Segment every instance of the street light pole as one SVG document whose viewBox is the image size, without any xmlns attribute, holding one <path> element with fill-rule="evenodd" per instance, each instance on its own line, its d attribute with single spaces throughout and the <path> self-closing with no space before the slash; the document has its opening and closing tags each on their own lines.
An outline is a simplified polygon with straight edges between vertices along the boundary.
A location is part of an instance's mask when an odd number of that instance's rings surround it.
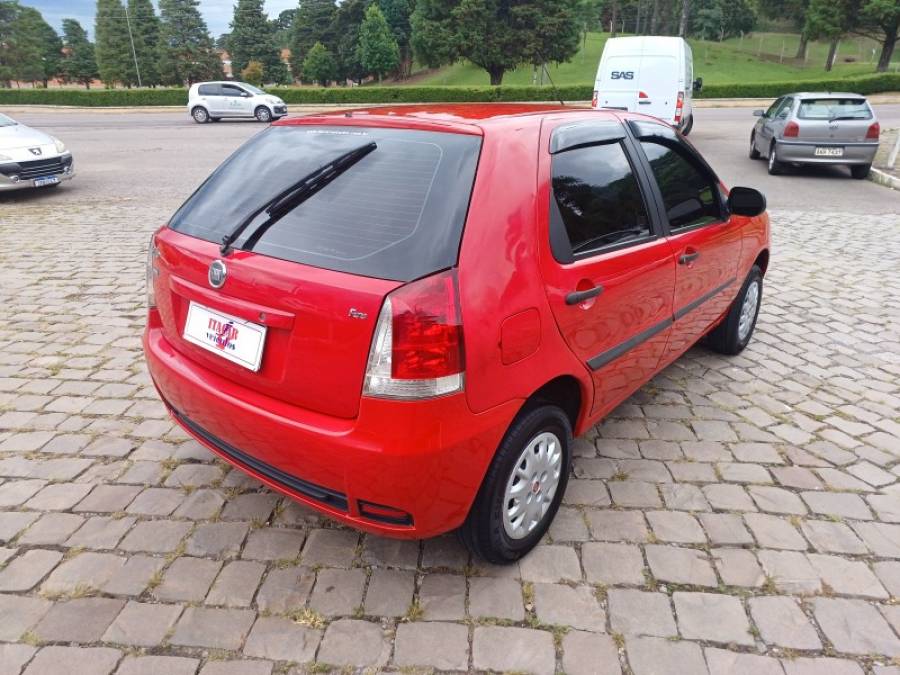
<svg viewBox="0 0 900 675">
<path fill-rule="evenodd" d="M 133 55 L 137 78 L 139 87 L 142 87 L 141 78 L 135 46 L 129 18 L 127 4 L 125 4 L 124 7 L 126 21 Z"/>
</svg>

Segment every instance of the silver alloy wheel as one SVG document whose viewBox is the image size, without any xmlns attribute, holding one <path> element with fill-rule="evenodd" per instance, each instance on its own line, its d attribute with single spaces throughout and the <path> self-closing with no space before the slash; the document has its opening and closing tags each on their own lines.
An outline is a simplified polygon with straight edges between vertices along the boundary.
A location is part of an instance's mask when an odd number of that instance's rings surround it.
<svg viewBox="0 0 900 675">
<path fill-rule="evenodd" d="M 563 452 L 561 441 L 555 433 L 543 432 L 533 438 L 526 446 L 520 455 L 508 480 L 502 505 L 504 530 L 511 539 L 521 539 L 529 535 L 543 520 L 556 494 L 561 476 Z"/>
<path fill-rule="evenodd" d="M 256 118 L 261 122 L 267 122 L 271 121 L 272 115 L 269 109 L 261 105 L 256 112 Z"/>
<path fill-rule="evenodd" d="M 742 343 L 746 340 L 753 326 L 759 304 L 760 290 L 759 280 L 754 280 L 747 289 L 742 305 L 740 315 L 738 327 L 738 338 Z"/>
<path fill-rule="evenodd" d="M 205 123 L 209 117 L 207 111 L 201 107 L 196 107 L 193 112 L 193 117 L 197 123 Z"/>
</svg>

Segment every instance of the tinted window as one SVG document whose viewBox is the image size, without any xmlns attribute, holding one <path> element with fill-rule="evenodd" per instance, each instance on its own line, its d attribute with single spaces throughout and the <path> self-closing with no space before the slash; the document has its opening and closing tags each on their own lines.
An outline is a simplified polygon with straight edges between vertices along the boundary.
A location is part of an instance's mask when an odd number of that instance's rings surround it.
<svg viewBox="0 0 900 675">
<path fill-rule="evenodd" d="M 221 87 L 217 84 L 205 84 L 199 86 L 198 91 L 199 95 L 204 96 L 216 96 L 220 95 L 220 91 Z"/>
<path fill-rule="evenodd" d="M 552 166 L 552 182 L 554 202 L 550 217 L 564 225 L 574 255 L 647 237 L 652 232 L 640 189 L 621 143 L 610 143 L 571 150 L 554 156 Z"/>
<path fill-rule="evenodd" d="M 871 112 L 865 100 L 861 98 L 812 98 L 801 100 L 797 116 L 802 119 L 818 120 L 845 119 L 852 119 L 867 120 L 872 118 Z"/>
<path fill-rule="evenodd" d="M 236 86 L 227 84 L 221 85 L 222 91 L 222 95 L 232 97 L 239 97 L 246 93 L 244 90 Z"/>
<path fill-rule="evenodd" d="M 253 251 L 278 258 L 365 276 L 408 281 L 455 265 L 480 148 L 480 137 L 459 134 L 355 127 L 275 126 L 254 137 L 226 161 L 177 212 L 169 225 L 175 230 L 217 243 L 250 213 L 295 182 L 344 153 L 374 140 L 377 148 L 264 232 Z M 234 244 L 240 249 L 265 218 L 263 213 Z"/>
<path fill-rule="evenodd" d="M 649 140 L 644 140 L 640 142 L 648 159 L 662 195 L 665 208 L 672 231 L 713 222 L 721 219 L 718 186 L 705 172 L 673 145 L 669 145 Z"/>
</svg>

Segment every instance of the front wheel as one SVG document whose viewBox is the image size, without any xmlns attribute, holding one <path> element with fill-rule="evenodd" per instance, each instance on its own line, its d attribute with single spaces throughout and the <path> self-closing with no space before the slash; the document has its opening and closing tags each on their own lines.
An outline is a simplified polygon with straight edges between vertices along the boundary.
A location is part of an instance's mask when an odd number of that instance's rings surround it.
<svg viewBox="0 0 900 675">
<path fill-rule="evenodd" d="M 855 179 L 861 180 L 867 178 L 870 172 L 871 168 L 871 164 L 867 164 L 863 165 L 850 165 L 851 176 Z"/>
<path fill-rule="evenodd" d="M 258 121 L 263 123 L 267 123 L 271 122 L 272 118 L 272 113 L 266 106 L 260 106 L 256 108 L 254 115 Z"/>
<path fill-rule="evenodd" d="M 489 468 L 467 518 L 458 533 L 463 544 L 476 555 L 491 563 L 507 564 L 518 560 L 536 546 L 546 532 L 558 509 L 567 484 L 571 458 L 572 429 L 567 415 L 556 405 L 541 405 L 519 415 L 509 428 Z"/>
<path fill-rule="evenodd" d="M 736 355 L 745 349 L 751 339 L 757 320 L 762 300 L 763 278 L 762 272 L 759 266 L 754 265 L 747 277 L 740 291 L 734 300 L 722 322 L 707 335 L 706 343 L 713 350 L 726 355 Z"/>
<path fill-rule="evenodd" d="M 201 124 L 207 123 L 211 119 L 208 112 L 204 107 L 198 106 L 193 109 L 191 113 L 192 117 L 196 123 Z"/>
</svg>

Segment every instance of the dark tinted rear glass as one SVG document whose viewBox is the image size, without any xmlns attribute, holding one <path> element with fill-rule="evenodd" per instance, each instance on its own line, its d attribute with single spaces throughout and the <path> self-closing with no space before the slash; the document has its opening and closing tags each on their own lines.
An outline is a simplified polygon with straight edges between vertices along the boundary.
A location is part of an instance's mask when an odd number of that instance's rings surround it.
<svg viewBox="0 0 900 675">
<path fill-rule="evenodd" d="M 258 253 L 309 265 L 366 276 L 403 281 L 415 279 L 456 264 L 480 147 L 481 137 L 449 133 L 352 127 L 288 126 L 271 128 L 253 138 L 217 169 L 175 215 L 169 225 L 177 231 L 217 243 L 258 207 L 301 178 L 344 153 L 374 140 L 377 148 L 267 230 L 252 250 Z M 234 244 L 239 249 L 265 218 L 261 215 Z"/>
<path fill-rule="evenodd" d="M 801 100 L 797 116 L 802 119 L 819 120 L 830 120 L 835 118 L 867 120 L 871 118 L 871 112 L 864 98 L 826 98 L 805 98 Z"/>
<path fill-rule="evenodd" d="M 204 96 L 216 96 L 220 94 L 221 85 L 215 84 L 207 84 L 199 86 L 198 91 L 199 95 Z"/>
</svg>

